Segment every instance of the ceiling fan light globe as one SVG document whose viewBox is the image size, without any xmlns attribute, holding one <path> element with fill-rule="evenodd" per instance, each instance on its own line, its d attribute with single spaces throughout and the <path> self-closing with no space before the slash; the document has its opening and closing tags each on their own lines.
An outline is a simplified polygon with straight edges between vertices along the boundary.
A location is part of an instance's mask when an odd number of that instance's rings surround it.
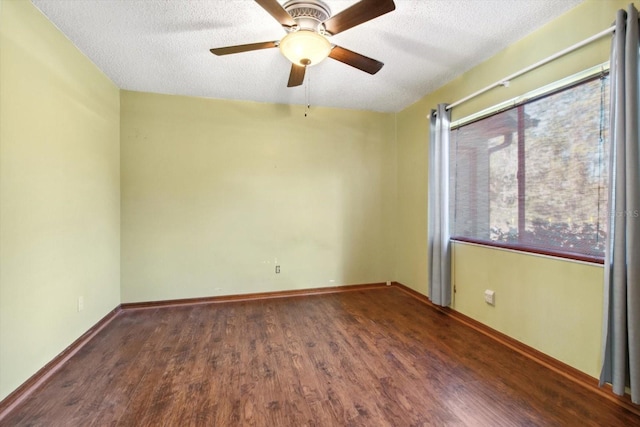
<svg viewBox="0 0 640 427">
<path fill-rule="evenodd" d="M 331 51 L 332 46 L 326 37 L 314 31 L 308 30 L 300 30 L 288 34 L 284 36 L 279 45 L 280 50 L 285 57 L 295 65 L 306 66 L 311 66 L 319 63 L 327 57 Z"/>
</svg>

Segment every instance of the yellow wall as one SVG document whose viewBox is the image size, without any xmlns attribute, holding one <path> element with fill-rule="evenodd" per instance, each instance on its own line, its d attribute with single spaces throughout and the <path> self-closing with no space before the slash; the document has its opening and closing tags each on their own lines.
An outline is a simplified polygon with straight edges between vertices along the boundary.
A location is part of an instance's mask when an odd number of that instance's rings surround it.
<svg viewBox="0 0 640 427">
<path fill-rule="evenodd" d="M 85 332 L 119 303 L 119 90 L 46 19 L 28 1 L 2 0 L 0 4 L 0 400 L 7 395 Z M 84 296 L 85 309 L 77 312 L 78 296 Z"/>
<path fill-rule="evenodd" d="M 599 375 L 602 304 L 602 267 L 459 244 L 455 246 L 454 265 L 454 278 L 457 289 L 454 304 L 455 309 L 583 371 L 593 376 Z M 422 293 L 428 293 L 426 236 L 427 232 L 428 122 L 426 115 L 439 103 L 451 103 L 492 83 L 609 27 L 614 22 L 616 10 L 627 7 L 627 1 L 589 0 L 402 111 L 397 117 L 398 199 L 397 222 L 398 226 L 396 268 L 398 281 Z M 511 82 L 510 87 L 496 89 L 453 110 L 453 119 L 459 118 L 606 61 L 611 39 L 607 37 L 568 56 Z M 496 307 L 489 307 L 483 301 L 483 291 L 488 288 L 496 290 Z"/>
<path fill-rule="evenodd" d="M 600 363 L 600 351 L 603 305 L 602 267 L 598 265 L 571 262 L 545 257 L 522 254 L 462 243 L 454 245 L 453 281 L 457 289 L 452 306 L 457 310 L 533 347 L 593 376 L 599 375 Z M 494 290 L 496 295 L 495 306 L 491 306 L 483 302 L 485 288 Z"/>
<path fill-rule="evenodd" d="M 387 281 L 393 280 L 394 242 L 395 149 L 393 115 L 361 111 L 314 108 L 306 119 L 302 107 L 246 102 L 213 100 L 122 91 L 121 96 L 122 237 L 122 301 L 127 302 L 237 294 Z M 274 273 L 276 261 L 281 267 L 281 274 Z"/>
</svg>

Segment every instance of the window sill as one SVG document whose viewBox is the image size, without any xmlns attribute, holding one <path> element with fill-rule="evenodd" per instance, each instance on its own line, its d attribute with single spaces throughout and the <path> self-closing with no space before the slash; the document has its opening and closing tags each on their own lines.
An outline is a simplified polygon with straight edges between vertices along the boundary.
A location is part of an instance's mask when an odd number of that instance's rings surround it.
<svg viewBox="0 0 640 427">
<path fill-rule="evenodd" d="M 524 245 L 510 244 L 463 237 L 456 237 L 451 237 L 451 241 L 455 242 L 470 243 L 490 247 L 510 250 L 520 252 L 546 256 L 595 264 L 604 265 L 604 258 L 568 252 L 538 248 Z"/>
</svg>

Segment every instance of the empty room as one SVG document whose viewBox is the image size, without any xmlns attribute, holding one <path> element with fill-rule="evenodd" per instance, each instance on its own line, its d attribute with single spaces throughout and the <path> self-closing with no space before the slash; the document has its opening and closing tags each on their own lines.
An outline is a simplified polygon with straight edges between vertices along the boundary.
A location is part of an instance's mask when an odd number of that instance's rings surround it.
<svg viewBox="0 0 640 427">
<path fill-rule="evenodd" d="M 0 426 L 640 426 L 640 196 L 638 11 L 625 0 L 0 0 Z"/>
</svg>

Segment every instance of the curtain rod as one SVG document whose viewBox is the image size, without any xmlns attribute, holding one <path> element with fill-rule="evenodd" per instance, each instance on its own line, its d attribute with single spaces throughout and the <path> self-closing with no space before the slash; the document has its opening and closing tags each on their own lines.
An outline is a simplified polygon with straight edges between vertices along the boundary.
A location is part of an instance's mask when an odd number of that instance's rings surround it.
<svg viewBox="0 0 640 427">
<path fill-rule="evenodd" d="M 492 89 L 498 86 L 507 86 L 509 81 L 558 58 L 576 50 L 615 31 L 615 25 L 584 40 L 531 65 L 517 72 L 507 76 L 500 80 L 484 88 L 448 105 L 445 110 L 450 110 L 455 107 Z"/>
</svg>

